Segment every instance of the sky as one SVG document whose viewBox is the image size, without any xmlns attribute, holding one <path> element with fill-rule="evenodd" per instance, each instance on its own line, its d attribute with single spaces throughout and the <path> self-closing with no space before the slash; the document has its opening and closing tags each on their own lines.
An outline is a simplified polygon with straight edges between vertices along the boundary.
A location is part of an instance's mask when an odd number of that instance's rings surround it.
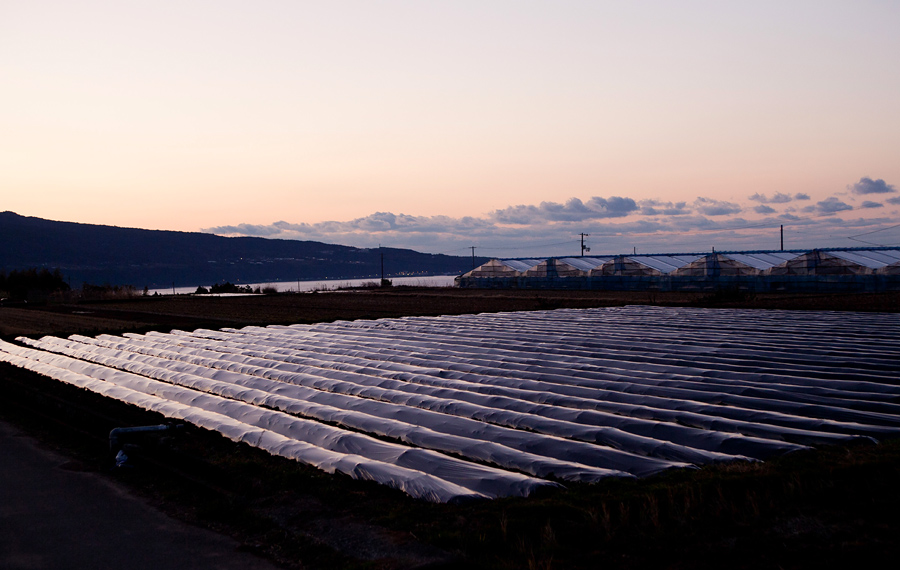
<svg viewBox="0 0 900 570">
<path fill-rule="evenodd" d="M 68 2 L 0 0 L 0 210 L 55 220 L 132 227 L 322 241 L 363 247 L 392 246 L 436 253 L 498 257 L 578 255 L 582 235 L 594 254 L 779 249 L 782 224 L 786 249 L 900 244 L 900 1 L 617 2 L 593 1 L 238 1 Z"/>
</svg>

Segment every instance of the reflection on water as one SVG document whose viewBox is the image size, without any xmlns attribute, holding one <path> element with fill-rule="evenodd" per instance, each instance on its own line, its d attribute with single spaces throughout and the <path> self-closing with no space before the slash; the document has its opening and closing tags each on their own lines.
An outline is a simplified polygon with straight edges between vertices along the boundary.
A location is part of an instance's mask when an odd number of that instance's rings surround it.
<svg viewBox="0 0 900 570">
<path fill-rule="evenodd" d="M 364 278 L 360 279 L 339 279 L 308 281 L 249 283 L 251 284 L 237 283 L 241 286 L 250 285 L 252 289 L 260 288 L 273 287 L 280 292 L 306 292 L 320 290 L 331 290 L 348 287 L 357 287 L 369 283 L 378 283 L 378 278 Z M 389 280 L 396 286 L 402 285 L 428 287 L 450 287 L 454 285 L 455 275 L 438 276 L 395 277 Z M 183 294 L 190 294 L 196 292 L 197 286 L 192 287 L 184 287 L 153 289 L 149 290 L 149 294 L 159 293 L 160 295 Z M 203 285 L 208 287 L 209 283 Z"/>
</svg>

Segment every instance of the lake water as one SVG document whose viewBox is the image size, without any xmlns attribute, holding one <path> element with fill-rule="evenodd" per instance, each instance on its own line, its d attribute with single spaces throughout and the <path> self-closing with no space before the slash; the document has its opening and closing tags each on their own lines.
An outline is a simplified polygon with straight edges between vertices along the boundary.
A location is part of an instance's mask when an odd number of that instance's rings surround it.
<svg viewBox="0 0 900 570">
<path fill-rule="evenodd" d="M 363 278 L 359 279 L 336 279 L 309 281 L 289 281 L 241 284 L 241 286 L 250 285 L 252 289 L 259 288 L 273 287 L 280 292 L 308 292 L 318 290 L 333 290 L 341 288 L 362 286 L 367 283 L 379 282 L 377 278 Z M 395 287 L 402 285 L 428 287 L 453 287 L 456 275 L 438 276 L 393 277 L 389 279 Z M 154 289 L 149 290 L 149 294 L 159 293 L 160 295 L 173 294 L 190 294 L 196 292 L 197 286 L 191 287 L 182 287 Z"/>
</svg>

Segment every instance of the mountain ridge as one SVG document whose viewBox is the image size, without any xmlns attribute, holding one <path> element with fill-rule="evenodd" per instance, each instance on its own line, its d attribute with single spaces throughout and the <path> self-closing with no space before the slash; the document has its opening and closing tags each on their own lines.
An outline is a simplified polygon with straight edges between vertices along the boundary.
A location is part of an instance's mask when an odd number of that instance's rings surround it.
<svg viewBox="0 0 900 570">
<path fill-rule="evenodd" d="M 174 286 L 210 285 L 217 282 L 252 283 L 256 282 L 380 277 L 382 252 L 387 276 L 461 273 L 472 268 L 471 257 L 430 254 L 397 248 L 368 249 L 320 242 L 249 237 L 226 237 L 203 233 L 144 229 L 48 220 L 0 211 L 0 271 L 11 271 L 34 267 L 60 270 L 75 288 L 84 283 L 112 283 L 154 288 Z M 476 258 L 476 263 L 483 263 L 486 258 Z"/>
</svg>

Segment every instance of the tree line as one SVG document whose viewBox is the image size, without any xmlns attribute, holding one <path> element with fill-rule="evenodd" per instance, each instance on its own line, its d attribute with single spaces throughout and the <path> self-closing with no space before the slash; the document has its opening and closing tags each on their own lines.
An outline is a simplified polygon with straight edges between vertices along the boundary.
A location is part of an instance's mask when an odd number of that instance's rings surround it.
<svg viewBox="0 0 900 570">
<path fill-rule="evenodd" d="M 22 270 L 13 270 L 9 272 L 0 271 L 0 299 L 8 299 L 22 301 L 32 298 L 45 298 L 54 293 L 70 291 L 70 287 L 58 269 L 51 270 L 31 268 Z"/>
</svg>

